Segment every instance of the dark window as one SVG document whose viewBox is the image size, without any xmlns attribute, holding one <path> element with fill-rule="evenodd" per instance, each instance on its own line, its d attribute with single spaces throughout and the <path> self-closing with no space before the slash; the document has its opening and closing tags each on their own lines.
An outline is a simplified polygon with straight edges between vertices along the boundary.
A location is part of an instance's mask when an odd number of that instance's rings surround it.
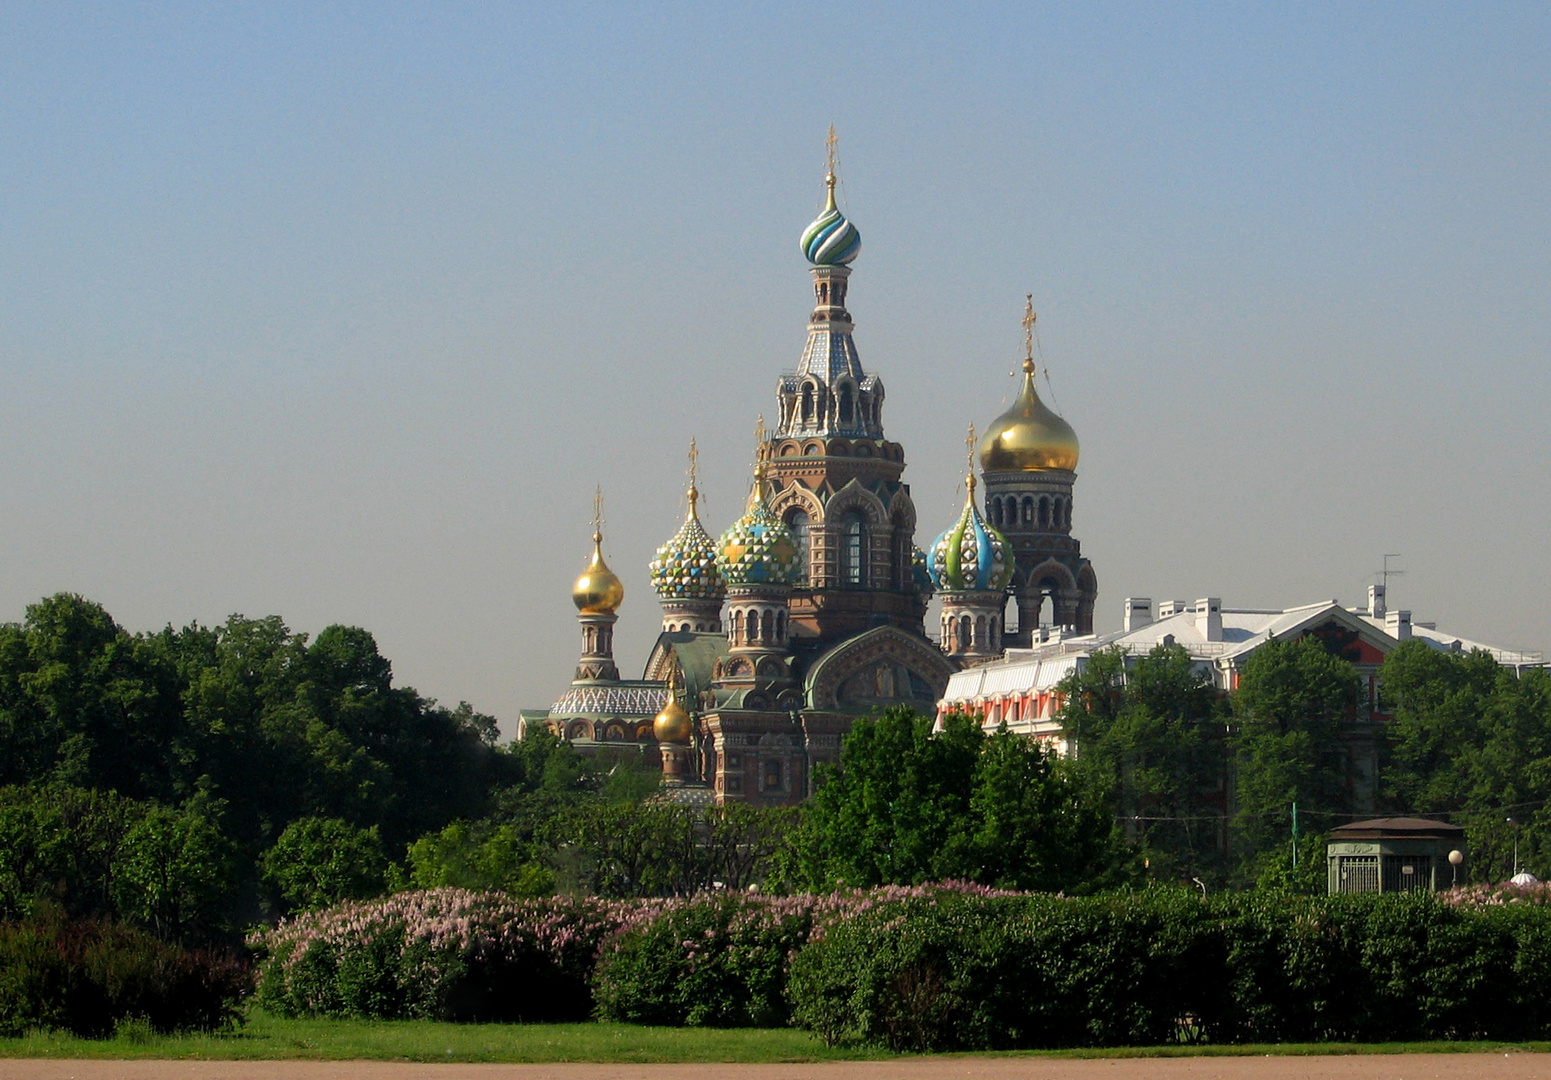
<svg viewBox="0 0 1551 1080">
<path fill-rule="evenodd" d="M 846 512 L 842 521 L 841 566 L 840 578 L 843 584 L 860 585 L 865 584 L 865 572 L 864 555 L 866 550 L 864 518 L 860 511 L 853 510 Z"/>
<path fill-rule="evenodd" d="M 786 522 L 795 539 L 799 557 L 797 580 L 795 584 L 806 584 L 809 579 L 810 516 L 804 510 L 795 508 L 787 512 Z"/>
</svg>

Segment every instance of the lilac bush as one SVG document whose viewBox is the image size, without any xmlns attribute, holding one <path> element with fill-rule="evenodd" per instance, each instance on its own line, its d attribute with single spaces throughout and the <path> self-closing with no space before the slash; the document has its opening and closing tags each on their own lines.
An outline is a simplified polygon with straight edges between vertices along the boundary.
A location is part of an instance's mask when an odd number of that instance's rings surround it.
<svg viewBox="0 0 1551 1080">
<path fill-rule="evenodd" d="M 971 883 L 946 883 L 786 896 L 717 892 L 672 899 L 611 900 L 558 897 L 519 900 L 502 893 L 443 888 L 344 904 L 289 920 L 249 937 L 260 958 L 257 1000 L 279 1015 L 490 1020 L 579 1020 L 593 1015 L 665 1024 L 785 1023 L 788 1013 L 784 993 L 790 956 L 836 923 L 889 904 L 953 893 L 987 897 L 1014 895 Z"/>
</svg>

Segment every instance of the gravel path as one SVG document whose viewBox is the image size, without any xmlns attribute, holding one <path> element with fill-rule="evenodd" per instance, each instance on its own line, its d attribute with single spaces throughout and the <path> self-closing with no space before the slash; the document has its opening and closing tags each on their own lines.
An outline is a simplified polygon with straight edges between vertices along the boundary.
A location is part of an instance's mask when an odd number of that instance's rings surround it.
<svg viewBox="0 0 1551 1080">
<path fill-rule="evenodd" d="M 1154 1059 L 916 1058 L 892 1061 L 738 1065 L 733 1064 L 627 1065 L 559 1064 L 425 1064 L 390 1062 L 216 1061 L 0 1060 L 0 1080 L 501 1080 L 757 1080 L 1175 1080 L 1546 1080 L 1551 1077 L 1551 1054 L 1485 1052 L 1456 1054 L 1176 1058 Z"/>
</svg>

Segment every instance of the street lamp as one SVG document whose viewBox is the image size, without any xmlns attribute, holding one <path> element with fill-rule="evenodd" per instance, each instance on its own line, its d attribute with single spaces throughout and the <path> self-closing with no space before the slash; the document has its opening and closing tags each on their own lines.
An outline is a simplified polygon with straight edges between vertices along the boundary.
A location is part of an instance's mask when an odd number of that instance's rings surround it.
<svg viewBox="0 0 1551 1080">
<path fill-rule="evenodd" d="M 1456 849 L 1450 851 L 1447 857 L 1453 869 L 1453 887 L 1457 889 L 1458 883 L 1458 876 L 1459 868 L 1464 860 L 1464 855 L 1462 851 Z"/>
</svg>

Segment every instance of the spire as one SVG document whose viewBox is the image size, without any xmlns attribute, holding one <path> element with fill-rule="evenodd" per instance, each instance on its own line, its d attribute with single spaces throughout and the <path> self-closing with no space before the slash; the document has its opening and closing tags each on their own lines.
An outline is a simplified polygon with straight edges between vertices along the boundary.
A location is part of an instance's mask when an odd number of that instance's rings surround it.
<svg viewBox="0 0 1551 1080">
<path fill-rule="evenodd" d="M 595 490 L 592 540 L 594 547 L 589 564 L 573 587 L 573 601 L 582 615 L 612 614 L 622 602 L 624 592 L 622 583 L 606 564 L 601 549 L 603 520 L 601 486 Z"/>
<path fill-rule="evenodd" d="M 689 483 L 687 491 L 688 505 L 689 503 L 688 518 L 697 518 L 697 504 L 699 493 L 696 484 L 698 451 L 696 441 L 692 436 L 690 442 L 688 456 L 689 463 L 688 470 Z"/>
<path fill-rule="evenodd" d="M 837 146 L 838 140 L 835 128 L 831 123 L 825 142 L 826 146 L 826 211 L 837 210 L 835 198 Z"/>
<path fill-rule="evenodd" d="M 965 482 L 967 491 L 967 504 L 972 507 L 974 502 L 974 495 L 976 484 L 974 465 L 974 461 L 977 445 L 976 430 L 972 421 L 968 427 L 968 431 L 965 441 L 967 456 L 967 473 Z"/>
<path fill-rule="evenodd" d="M 1032 376 L 1035 370 L 1033 358 L 1033 339 L 1034 329 L 1037 318 L 1032 302 L 1032 294 L 1026 294 L 1026 308 L 1022 324 L 1025 332 L 1025 356 L 1023 364 L 1023 370 L 1026 375 Z"/>
</svg>

